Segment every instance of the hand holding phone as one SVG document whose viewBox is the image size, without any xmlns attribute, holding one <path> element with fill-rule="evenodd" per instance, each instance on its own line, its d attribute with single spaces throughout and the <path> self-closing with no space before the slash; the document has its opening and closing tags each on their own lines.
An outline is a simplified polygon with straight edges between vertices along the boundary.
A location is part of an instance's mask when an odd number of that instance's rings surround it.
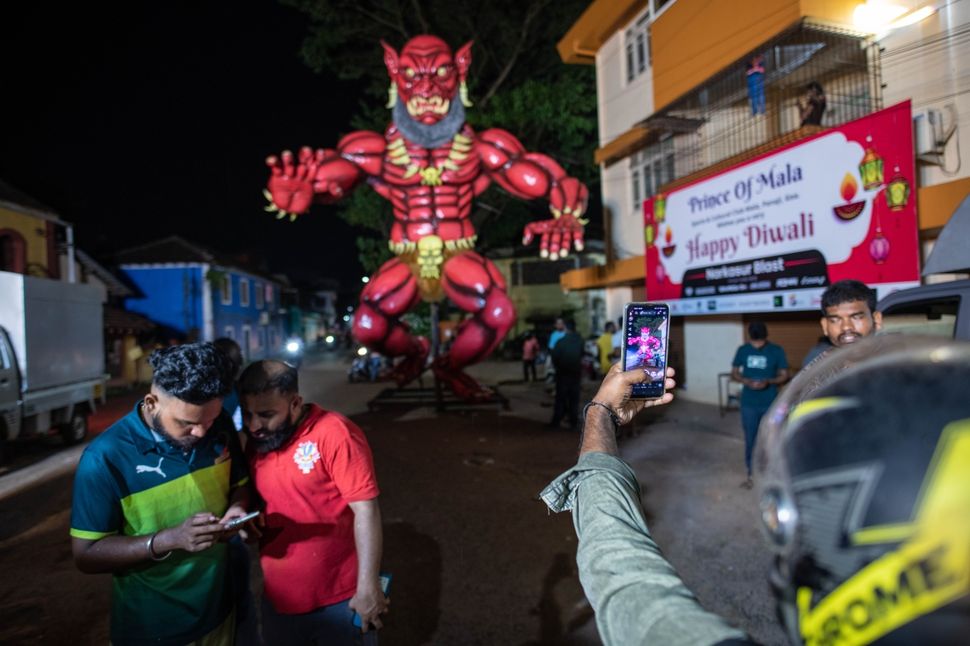
<svg viewBox="0 0 970 646">
<path fill-rule="evenodd" d="M 389 588 L 391 580 L 391 574 L 387 573 L 381 573 L 379 576 L 379 580 L 382 593 L 387 596 L 389 592 Z M 355 627 L 362 628 L 362 622 L 361 617 L 355 610 L 353 617 L 353 624 Z"/>
<path fill-rule="evenodd" d="M 669 327 L 669 307 L 662 303 L 629 303 L 625 306 L 622 351 L 622 365 L 624 370 L 643 369 L 648 377 L 647 381 L 633 385 L 631 399 L 660 399 L 664 396 L 668 351 Z"/>
<path fill-rule="evenodd" d="M 260 511 L 255 511 L 248 514 L 233 519 L 224 524 L 225 530 L 229 531 L 237 529 L 244 525 L 248 521 L 253 519 L 260 515 Z"/>
</svg>

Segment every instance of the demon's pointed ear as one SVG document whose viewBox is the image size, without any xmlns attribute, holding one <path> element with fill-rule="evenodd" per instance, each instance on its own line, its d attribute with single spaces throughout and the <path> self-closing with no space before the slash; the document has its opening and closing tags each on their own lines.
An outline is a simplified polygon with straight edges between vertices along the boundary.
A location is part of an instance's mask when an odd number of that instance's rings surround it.
<svg viewBox="0 0 970 646">
<path fill-rule="evenodd" d="M 398 73 L 399 67 L 399 56 L 395 49 L 388 44 L 383 39 L 380 42 L 384 50 L 384 63 L 392 80 L 394 80 Z"/>
<path fill-rule="evenodd" d="M 461 79 L 465 78 L 470 67 L 472 59 L 471 52 L 473 41 L 469 41 L 455 52 L 455 62 Z"/>
</svg>

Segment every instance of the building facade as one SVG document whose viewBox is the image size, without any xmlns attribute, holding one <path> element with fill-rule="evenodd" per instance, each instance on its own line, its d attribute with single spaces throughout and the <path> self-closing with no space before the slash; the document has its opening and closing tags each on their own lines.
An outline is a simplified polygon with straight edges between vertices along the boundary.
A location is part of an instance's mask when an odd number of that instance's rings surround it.
<svg viewBox="0 0 970 646">
<path fill-rule="evenodd" d="M 604 290 L 593 289 L 564 292 L 559 283 L 559 276 L 565 271 L 601 265 L 606 259 L 601 251 L 597 251 L 599 241 L 591 241 L 586 250 L 556 261 L 540 258 L 530 251 L 521 249 L 498 251 L 490 257 L 506 280 L 507 292 L 516 309 L 517 319 L 507 339 L 518 339 L 522 333 L 532 330 L 542 335 L 548 334 L 553 329 L 556 318 L 563 317 L 574 319 L 578 333 L 584 337 L 601 332 L 607 320 Z"/>
<path fill-rule="evenodd" d="M 164 327 L 177 339 L 208 341 L 221 337 L 230 337 L 238 342 L 247 361 L 279 356 L 284 342 L 284 317 L 281 313 L 281 286 L 277 280 L 241 268 L 203 248 L 175 236 L 120 252 L 116 258 L 120 271 L 141 291 L 140 295 L 126 299 L 125 306 L 127 310 L 146 316 Z"/>
<path fill-rule="evenodd" d="M 924 254 L 930 250 L 937 234 L 970 191 L 970 168 L 962 166 L 961 153 L 969 145 L 970 79 L 965 63 L 970 50 L 965 34 L 970 23 L 970 0 L 934 4 L 918 0 L 869 1 L 767 0 L 758 3 L 694 0 L 595 0 L 557 45 L 564 63 L 596 65 L 600 145 L 594 157 L 601 170 L 609 259 L 603 266 L 563 273 L 560 284 L 568 290 L 604 289 L 608 316 L 616 318 L 628 300 L 647 300 L 643 201 L 705 178 L 908 99 L 912 103 L 917 174 L 914 191 L 918 207 L 919 234 Z M 716 403 L 719 375 L 728 372 L 735 348 L 744 342 L 745 323 L 754 317 L 767 321 L 771 340 L 782 345 L 795 368 L 820 334 L 817 311 L 676 316 L 672 323 L 671 350 L 683 354 L 685 397 Z M 812 82 L 822 87 L 827 103 L 820 120 L 801 110 Z"/>
</svg>

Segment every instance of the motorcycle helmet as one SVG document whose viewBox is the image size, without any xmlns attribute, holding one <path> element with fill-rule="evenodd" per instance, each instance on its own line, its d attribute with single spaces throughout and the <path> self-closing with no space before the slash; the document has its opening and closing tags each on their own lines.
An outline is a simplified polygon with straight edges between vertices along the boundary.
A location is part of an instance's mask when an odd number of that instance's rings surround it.
<svg viewBox="0 0 970 646">
<path fill-rule="evenodd" d="M 778 398 L 761 423 L 755 465 L 764 531 L 775 556 L 769 580 L 778 603 L 779 616 L 792 642 L 824 646 L 850 644 L 970 644 L 970 343 L 884 334 L 833 351 L 801 373 Z"/>
</svg>

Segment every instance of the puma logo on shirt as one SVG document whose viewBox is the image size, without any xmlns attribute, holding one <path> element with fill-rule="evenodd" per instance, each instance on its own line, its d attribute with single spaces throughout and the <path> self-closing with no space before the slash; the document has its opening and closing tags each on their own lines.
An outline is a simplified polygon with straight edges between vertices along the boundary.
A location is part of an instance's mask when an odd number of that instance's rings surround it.
<svg viewBox="0 0 970 646">
<path fill-rule="evenodd" d="M 136 465 L 136 473 L 154 472 L 159 474 L 162 478 L 167 478 L 166 474 L 161 470 L 161 464 L 165 457 L 160 457 L 159 461 L 157 466 L 153 467 L 146 465 Z"/>
</svg>

